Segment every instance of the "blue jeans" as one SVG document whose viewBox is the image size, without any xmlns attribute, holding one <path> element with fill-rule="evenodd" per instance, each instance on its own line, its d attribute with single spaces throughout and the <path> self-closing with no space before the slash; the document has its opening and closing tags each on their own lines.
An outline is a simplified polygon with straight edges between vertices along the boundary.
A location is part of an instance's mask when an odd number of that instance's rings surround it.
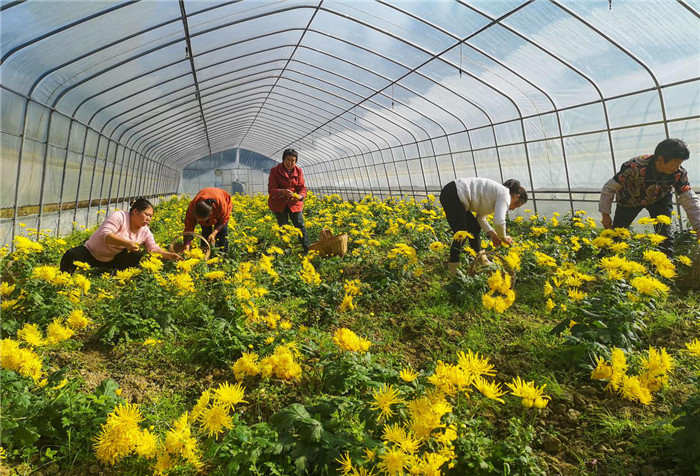
<svg viewBox="0 0 700 476">
<path fill-rule="evenodd" d="M 309 241 L 304 222 L 303 211 L 293 212 L 292 213 L 288 205 L 282 212 L 274 212 L 279 226 L 288 225 L 290 217 L 294 226 L 301 231 L 302 235 L 299 239 L 299 242 L 302 246 L 305 252 L 307 252 L 309 248 Z"/>
</svg>

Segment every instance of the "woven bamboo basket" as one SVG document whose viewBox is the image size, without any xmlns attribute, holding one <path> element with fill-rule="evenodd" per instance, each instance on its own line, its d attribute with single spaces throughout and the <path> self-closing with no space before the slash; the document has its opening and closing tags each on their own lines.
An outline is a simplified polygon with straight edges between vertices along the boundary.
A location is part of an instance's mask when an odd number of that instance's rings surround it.
<svg viewBox="0 0 700 476">
<path fill-rule="evenodd" d="M 196 239 L 199 238 L 204 247 L 204 260 L 209 259 L 211 252 L 211 246 L 205 237 L 193 232 L 184 232 L 183 235 L 187 235 L 192 236 Z M 179 241 L 179 237 L 178 239 L 169 245 L 169 252 L 179 253 L 178 254 L 183 252 L 185 248 L 184 243 Z"/>
<path fill-rule="evenodd" d="M 321 233 L 318 241 L 309 246 L 309 250 L 318 252 L 320 256 L 324 257 L 337 256 L 343 257 L 347 252 L 348 242 L 348 235 L 346 234 L 333 235 L 330 230 L 324 229 Z"/>
</svg>

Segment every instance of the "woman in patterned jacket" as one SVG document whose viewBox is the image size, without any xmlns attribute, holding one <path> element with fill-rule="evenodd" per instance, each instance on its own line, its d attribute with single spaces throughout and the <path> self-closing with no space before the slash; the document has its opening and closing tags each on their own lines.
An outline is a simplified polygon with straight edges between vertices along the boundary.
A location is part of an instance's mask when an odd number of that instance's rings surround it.
<svg viewBox="0 0 700 476">
<path fill-rule="evenodd" d="M 672 192 L 675 190 L 694 230 L 700 239 L 700 201 L 691 188 L 686 170 L 680 165 L 689 158 L 689 151 L 685 143 L 679 139 L 666 139 L 658 144 L 653 155 L 644 155 L 633 158 L 624 163 L 618 173 L 603 186 L 599 204 L 604 229 L 629 227 L 642 209 L 646 209 L 652 219 L 662 215 L 670 217 L 673 209 Z M 673 257 L 673 241 L 670 224 L 658 223 L 655 227 L 655 232 L 667 238 L 658 246 L 668 257 Z M 611 217 L 611 205 L 617 195 L 617 206 L 613 220 Z"/>
</svg>

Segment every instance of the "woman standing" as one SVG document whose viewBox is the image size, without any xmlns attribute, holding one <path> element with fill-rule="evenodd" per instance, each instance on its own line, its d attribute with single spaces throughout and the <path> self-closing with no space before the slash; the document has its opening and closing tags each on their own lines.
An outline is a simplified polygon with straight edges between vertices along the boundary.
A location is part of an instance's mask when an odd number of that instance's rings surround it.
<svg viewBox="0 0 700 476">
<path fill-rule="evenodd" d="M 60 263 L 61 271 L 72 273 L 76 270 L 75 260 L 87 263 L 93 267 L 121 270 L 138 265 L 143 255 L 139 248 L 143 244 L 147 251 L 160 254 L 164 259 L 173 260 L 182 259 L 178 254 L 165 251 L 156 244 L 153 235 L 148 226 L 152 218 L 154 212 L 152 204 L 146 198 L 141 198 L 133 202 L 129 212 L 117 211 L 110 214 L 84 245 L 72 248 L 65 252 Z"/>
<path fill-rule="evenodd" d="M 302 235 L 298 240 L 306 253 L 308 251 L 309 243 L 303 217 L 303 201 L 306 197 L 307 193 L 302 169 L 296 165 L 298 154 L 294 149 L 288 149 L 283 152 L 283 162 L 271 169 L 269 177 L 268 188 L 269 197 L 268 202 L 269 209 L 275 214 L 279 226 L 287 225 L 290 219 L 295 227 L 301 231 Z"/>
<path fill-rule="evenodd" d="M 510 245 L 514 242 L 506 233 L 506 210 L 514 210 L 527 202 L 528 198 L 527 193 L 517 180 L 511 179 L 502 184 L 487 178 L 461 178 L 447 184 L 441 191 L 440 200 L 453 234 L 463 230 L 474 236 L 469 239 L 470 247 L 477 253 L 476 262 L 481 265 L 486 265 L 490 263 L 481 247 L 480 230 L 487 233 L 495 246 L 500 245 L 505 242 Z M 459 240 L 454 240 L 451 247 L 448 268 L 451 275 L 455 275 L 459 264 L 459 258 L 463 241 Z M 494 229 L 490 226 L 486 218 L 490 214 L 494 215 Z"/>
</svg>

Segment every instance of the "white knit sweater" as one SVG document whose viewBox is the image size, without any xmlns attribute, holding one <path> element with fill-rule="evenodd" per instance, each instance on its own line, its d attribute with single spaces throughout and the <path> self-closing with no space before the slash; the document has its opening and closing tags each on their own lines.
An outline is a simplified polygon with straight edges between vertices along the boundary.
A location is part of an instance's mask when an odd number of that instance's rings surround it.
<svg viewBox="0 0 700 476">
<path fill-rule="evenodd" d="M 461 178 L 455 180 L 458 196 L 466 210 L 476 213 L 476 217 L 483 231 L 488 233 L 494 229 L 500 238 L 506 237 L 506 213 L 509 207 L 511 199 L 509 190 L 501 184 L 491 179 L 471 177 L 473 178 Z M 490 226 L 486 218 L 490 214 L 494 215 L 493 219 L 494 227 Z"/>
</svg>

